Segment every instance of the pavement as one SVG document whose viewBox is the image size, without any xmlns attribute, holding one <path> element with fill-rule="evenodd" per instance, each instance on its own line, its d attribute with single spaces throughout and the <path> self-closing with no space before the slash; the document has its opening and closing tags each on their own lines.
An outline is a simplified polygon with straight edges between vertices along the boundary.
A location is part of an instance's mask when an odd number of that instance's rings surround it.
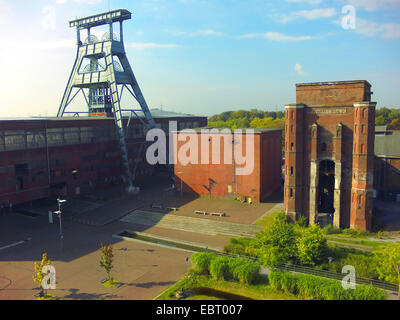
<svg viewBox="0 0 400 320">
<path fill-rule="evenodd" d="M 149 300 L 159 295 L 182 277 L 190 266 L 190 262 L 185 261 L 192 253 L 171 248 L 115 238 L 113 235 L 125 230 L 137 231 L 167 238 L 196 243 L 211 247 L 223 247 L 231 237 L 230 233 L 215 232 L 211 235 L 210 230 L 221 230 L 221 226 L 228 229 L 241 224 L 247 228 L 254 228 L 249 225 L 274 206 L 277 202 L 249 205 L 230 200 L 201 198 L 190 195 L 182 195 L 163 191 L 165 186 L 161 184 L 153 188 L 144 188 L 139 195 L 128 195 L 102 191 L 107 197 L 81 197 L 68 199 L 69 206 L 63 207 L 62 222 L 63 239 L 61 247 L 59 218 L 54 216 L 54 224 L 49 223 L 47 211 L 57 209 L 49 203 L 30 209 L 35 214 L 8 213 L 0 217 L 0 300 L 9 299 L 33 299 L 38 290 L 32 279 L 35 261 L 39 261 L 45 251 L 56 270 L 56 289 L 50 291 L 60 299 L 126 299 Z M 113 245 L 115 258 L 112 274 L 116 280 L 122 282 L 118 287 L 106 288 L 100 284 L 106 275 L 99 265 L 101 243 Z M 196 216 L 194 210 L 226 212 L 226 217 Z M 168 206 L 179 207 L 178 211 L 172 214 L 167 210 L 152 211 L 150 206 L 155 203 L 161 203 L 164 207 Z M 142 211 L 142 220 L 128 219 L 133 213 Z M 178 220 L 162 224 L 163 219 L 172 216 Z M 150 211 L 153 220 L 149 221 L 143 214 Z M 179 217 L 183 222 L 183 227 L 177 228 Z"/>
</svg>

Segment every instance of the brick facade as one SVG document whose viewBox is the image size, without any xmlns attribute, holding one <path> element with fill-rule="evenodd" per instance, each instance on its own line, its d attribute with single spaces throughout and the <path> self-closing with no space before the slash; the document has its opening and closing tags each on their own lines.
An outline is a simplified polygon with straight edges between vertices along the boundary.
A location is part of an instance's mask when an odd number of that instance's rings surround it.
<svg viewBox="0 0 400 320">
<path fill-rule="evenodd" d="M 62 193 L 66 195 L 72 195 L 87 192 L 96 187 L 100 187 L 112 183 L 121 183 L 124 179 L 121 161 L 121 152 L 117 139 L 114 119 L 106 118 L 86 118 L 74 119 L 62 118 L 60 119 L 38 119 L 0 120 L 0 204 L 17 204 L 48 197 L 55 193 Z M 139 152 L 140 147 L 145 140 L 146 130 L 138 119 L 133 119 L 127 131 L 127 142 L 130 166 L 132 170 L 137 164 L 137 177 L 149 176 L 154 172 L 154 167 L 146 163 L 145 152 Z M 203 126 L 207 124 L 207 117 L 171 117 L 167 118 L 155 118 L 156 125 L 168 134 L 169 121 L 176 121 L 179 129 Z"/>
<path fill-rule="evenodd" d="M 371 102 L 371 85 L 366 81 L 345 81 L 339 82 L 296 84 L 296 104 L 286 105 L 285 178 L 284 198 L 285 212 L 293 220 L 297 220 L 301 215 L 309 218 L 310 224 L 318 223 L 323 224 L 330 223 L 337 227 L 347 228 L 371 229 L 374 144 L 374 131 L 375 103 Z"/>
<path fill-rule="evenodd" d="M 233 160 L 229 163 L 224 162 L 227 149 L 232 155 L 234 146 L 231 141 L 233 138 L 237 148 L 245 155 L 248 135 L 242 134 L 242 139 L 237 139 L 234 134 L 214 133 L 206 136 L 199 131 L 191 133 L 199 142 L 198 149 L 197 164 L 190 163 L 186 164 L 177 161 L 174 168 L 176 179 L 176 190 L 180 191 L 182 185 L 182 191 L 199 195 L 226 198 L 239 199 L 245 201 L 251 199 L 252 202 L 259 202 L 263 200 L 281 187 L 282 135 L 281 130 L 259 130 L 257 128 L 252 136 L 254 139 L 254 169 L 250 174 L 242 175 L 235 174 L 237 168 L 244 167 L 236 164 Z M 175 154 L 179 154 L 180 149 L 186 144 L 186 141 L 179 141 L 177 136 L 185 133 L 177 133 L 174 138 L 175 144 Z M 212 153 L 212 144 L 220 140 L 219 151 Z M 206 145 L 205 148 L 209 150 L 209 156 L 204 158 L 204 153 L 202 154 L 202 145 Z M 213 164 L 212 156 L 219 156 L 220 164 Z M 228 149 L 224 148 L 228 145 Z"/>
</svg>

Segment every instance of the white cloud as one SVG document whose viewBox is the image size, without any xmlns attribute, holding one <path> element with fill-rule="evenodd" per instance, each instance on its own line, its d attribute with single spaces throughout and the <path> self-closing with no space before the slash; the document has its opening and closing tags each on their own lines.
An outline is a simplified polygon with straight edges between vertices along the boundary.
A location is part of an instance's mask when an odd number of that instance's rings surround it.
<svg viewBox="0 0 400 320">
<path fill-rule="evenodd" d="M 309 36 L 293 36 L 287 35 L 277 32 L 266 32 L 263 37 L 269 40 L 276 41 L 299 41 L 310 40 L 314 38 L 315 37 Z"/>
<path fill-rule="evenodd" d="M 202 29 L 204 30 L 199 30 L 191 32 L 179 31 L 167 31 L 174 36 L 178 36 L 197 37 L 203 37 L 216 36 L 220 36 L 224 35 L 224 33 L 210 29 Z"/>
<path fill-rule="evenodd" d="M 249 39 L 256 38 L 264 38 L 273 41 L 302 41 L 315 39 L 317 37 L 311 36 L 293 36 L 284 34 L 277 32 L 268 32 L 264 33 L 255 33 L 245 34 L 238 37 L 239 38 Z"/>
<path fill-rule="evenodd" d="M 400 38 L 400 23 L 388 23 L 382 24 L 358 18 L 356 21 L 356 25 L 355 32 L 361 34 L 368 36 L 377 36 L 388 39 Z"/>
<path fill-rule="evenodd" d="M 6 2 L 2 0 L 0 0 L 0 25 L 5 24 L 6 24 L 11 20 L 12 12 L 12 11 L 8 4 L 4 3 Z"/>
<path fill-rule="evenodd" d="M 212 36 L 222 36 L 223 34 L 224 33 L 220 32 L 210 29 L 205 29 L 207 30 L 199 30 L 195 32 L 192 33 L 192 36 L 205 36 L 203 37 Z"/>
<path fill-rule="evenodd" d="M 318 4 L 322 2 L 322 0 L 286 0 L 287 2 L 294 3 L 306 3 L 312 5 Z"/>
<path fill-rule="evenodd" d="M 83 4 L 94 5 L 99 3 L 103 0 L 71 0 L 74 2 Z M 53 2 L 57 4 L 64 4 L 68 2 L 68 0 L 50 0 Z"/>
<path fill-rule="evenodd" d="M 165 44 L 151 43 L 133 42 L 127 42 L 129 43 L 125 43 L 125 47 L 130 48 L 144 49 L 149 48 L 176 48 L 179 46 L 175 44 Z"/>
<path fill-rule="evenodd" d="M 336 15 L 336 9 L 332 8 L 324 8 L 326 9 L 321 9 L 305 10 L 294 12 L 287 14 L 281 15 L 278 19 L 280 22 L 285 23 L 294 20 L 298 18 L 303 18 L 309 20 L 313 20 L 326 18 L 330 18 Z"/>
<path fill-rule="evenodd" d="M 400 9 L 400 1 L 398 0 L 346 0 L 345 2 L 354 6 L 357 8 L 362 9 L 368 11 L 373 11 L 389 9 Z"/>
<path fill-rule="evenodd" d="M 307 75 L 307 73 L 303 71 L 303 66 L 301 64 L 297 63 L 296 62 L 294 69 L 297 74 L 303 76 L 303 75 Z"/>
<path fill-rule="evenodd" d="M 0 42 L 0 48 L 6 48 L 4 49 L 10 48 L 22 50 L 53 50 L 63 48 L 69 48 L 76 47 L 76 39 L 61 39 L 63 40 L 47 41 L 14 41 Z"/>
</svg>

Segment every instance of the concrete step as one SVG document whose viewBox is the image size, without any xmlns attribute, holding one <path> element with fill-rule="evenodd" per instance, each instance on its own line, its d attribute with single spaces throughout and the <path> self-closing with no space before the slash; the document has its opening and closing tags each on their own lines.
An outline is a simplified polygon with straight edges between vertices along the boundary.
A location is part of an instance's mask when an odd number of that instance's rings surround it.
<svg viewBox="0 0 400 320">
<path fill-rule="evenodd" d="M 136 210 L 124 217 L 120 221 L 131 223 L 140 224 L 148 226 L 154 226 L 172 229 L 205 234 L 214 235 L 218 234 L 223 235 L 228 235 L 238 237 L 243 237 L 254 238 L 256 232 L 257 232 L 263 228 L 259 226 L 251 225 L 230 222 L 218 221 L 209 219 L 181 216 L 170 214 L 165 214 L 156 212 L 141 210 Z"/>
</svg>

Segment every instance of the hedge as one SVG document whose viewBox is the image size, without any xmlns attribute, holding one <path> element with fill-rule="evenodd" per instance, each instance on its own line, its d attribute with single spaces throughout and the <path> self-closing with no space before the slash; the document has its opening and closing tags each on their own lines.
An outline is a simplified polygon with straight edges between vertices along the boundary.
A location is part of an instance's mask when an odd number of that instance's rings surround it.
<svg viewBox="0 0 400 320">
<path fill-rule="evenodd" d="M 288 272 L 275 271 L 271 271 L 269 275 L 269 280 L 270 284 L 274 289 L 285 292 L 295 294 L 305 299 L 332 300 L 385 300 L 387 297 L 387 293 L 381 289 L 368 285 L 357 285 L 355 289 L 351 289 L 345 290 L 339 281 L 315 276 L 302 274 L 294 275 Z"/>
<path fill-rule="evenodd" d="M 195 270 L 200 273 L 208 274 L 209 272 L 210 267 L 210 263 L 215 257 L 216 259 L 216 255 L 215 253 L 205 252 L 199 252 L 192 255 L 191 259 L 195 267 Z"/>
</svg>

